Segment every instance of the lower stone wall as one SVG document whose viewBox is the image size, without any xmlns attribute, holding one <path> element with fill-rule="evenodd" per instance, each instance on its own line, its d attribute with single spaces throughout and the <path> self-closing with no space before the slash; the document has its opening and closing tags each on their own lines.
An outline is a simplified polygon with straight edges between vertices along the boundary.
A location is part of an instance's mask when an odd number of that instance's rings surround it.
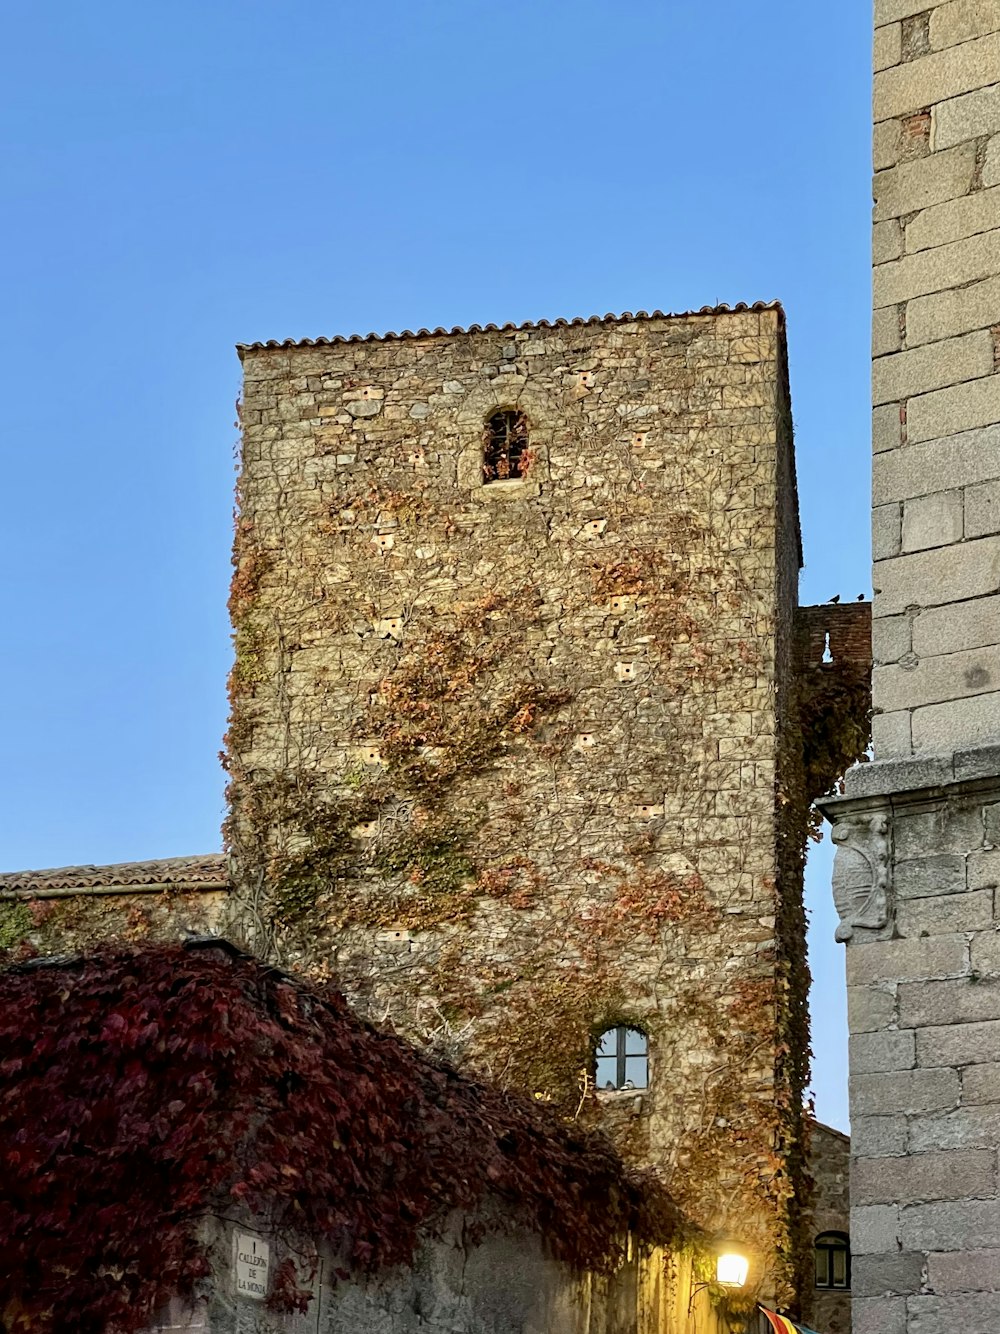
<svg viewBox="0 0 1000 1334">
<path fill-rule="evenodd" d="M 1000 747 L 923 760 L 867 765 L 849 775 L 846 797 L 824 803 L 838 848 L 833 890 L 841 916 L 840 938 L 846 940 L 851 1056 L 853 1290 L 855 1334 L 933 1334 L 955 1328 L 1000 1334 L 1000 1195 L 997 1157 L 1000 1140 L 1000 925 L 997 897 L 1000 880 Z"/>
<path fill-rule="evenodd" d="M 283 1314 L 270 1310 L 267 1302 L 238 1294 L 237 1238 L 248 1235 L 230 1227 L 220 1227 L 213 1246 L 213 1272 L 204 1293 L 191 1300 L 173 1299 L 147 1334 L 656 1334 L 742 1334 L 763 1328 L 758 1314 L 728 1317 L 695 1282 L 687 1259 L 658 1253 L 629 1260 L 613 1277 L 576 1273 L 546 1256 L 541 1239 L 530 1233 L 483 1231 L 483 1222 L 456 1217 L 442 1237 L 423 1243 L 412 1264 L 368 1277 L 337 1278 L 338 1260 L 321 1256 L 306 1311 Z M 268 1269 L 273 1273 L 282 1259 L 295 1253 L 269 1237 Z"/>
</svg>

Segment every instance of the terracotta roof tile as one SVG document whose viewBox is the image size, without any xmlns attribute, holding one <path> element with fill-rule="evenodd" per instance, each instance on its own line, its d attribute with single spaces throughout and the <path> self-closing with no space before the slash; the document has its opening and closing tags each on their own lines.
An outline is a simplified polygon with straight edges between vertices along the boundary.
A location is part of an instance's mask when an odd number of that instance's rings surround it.
<svg viewBox="0 0 1000 1334">
<path fill-rule="evenodd" d="M 566 319 L 530 321 L 519 324 L 515 323 L 457 326 L 447 329 L 443 327 L 413 331 L 342 335 L 326 337 L 261 341 L 236 345 L 239 356 L 251 350 L 312 347 L 402 340 L 416 338 L 499 332 L 515 332 L 643 322 L 662 319 L 678 319 L 701 315 L 713 315 L 774 310 L 784 319 L 781 303 L 757 301 L 751 305 L 741 302 L 733 306 L 722 304 L 683 312 L 643 311 Z"/>
<path fill-rule="evenodd" d="M 78 890 L 83 893 L 93 889 L 113 890 L 120 887 L 123 891 L 158 886 L 197 889 L 222 889 L 228 885 L 228 868 L 223 853 L 181 857 L 98 866 L 88 865 L 25 871 L 0 874 L 0 893 L 22 895 L 29 898 L 35 893 Z"/>
</svg>

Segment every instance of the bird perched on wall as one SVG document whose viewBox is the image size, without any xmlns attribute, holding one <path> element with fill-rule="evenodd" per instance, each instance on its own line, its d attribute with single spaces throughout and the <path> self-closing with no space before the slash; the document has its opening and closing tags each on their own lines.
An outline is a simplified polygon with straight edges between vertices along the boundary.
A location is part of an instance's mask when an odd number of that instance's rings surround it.
<svg viewBox="0 0 1000 1334">
<path fill-rule="evenodd" d="M 838 594 L 830 598 L 828 601 L 831 604 L 835 604 L 839 603 L 840 599 L 840 595 Z"/>
<path fill-rule="evenodd" d="M 866 601 L 866 594 L 862 593 L 858 595 L 856 601 L 861 602 Z"/>
</svg>

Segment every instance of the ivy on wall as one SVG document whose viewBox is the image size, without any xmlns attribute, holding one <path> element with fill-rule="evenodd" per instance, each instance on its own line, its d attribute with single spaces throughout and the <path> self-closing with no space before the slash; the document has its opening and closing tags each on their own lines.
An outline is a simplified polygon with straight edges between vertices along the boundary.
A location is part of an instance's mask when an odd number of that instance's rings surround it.
<svg viewBox="0 0 1000 1334">
<path fill-rule="evenodd" d="M 230 948 L 158 947 L 140 950 L 117 948 L 42 967 L 19 966 L 0 974 L 0 1161 L 0 1323 L 12 1334 L 135 1334 L 173 1293 L 188 1294 L 209 1269 L 198 1220 L 228 1207 L 248 1209 L 258 1223 L 308 1249 L 323 1242 L 344 1258 L 345 1274 L 409 1262 L 420 1235 L 430 1233 L 456 1208 L 472 1216 L 490 1199 L 511 1225 L 539 1232 L 554 1257 L 580 1269 L 605 1270 L 620 1264 L 627 1233 L 652 1246 L 694 1236 L 663 1189 L 626 1168 L 607 1140 L 558 1124 L 547 1109 L 515 1095 L 485 1087 L 358 1020 L 338 992 L 306 986 Z M 289 1264 L 278 1276 L 272 1303 L 282 1309 L 305 1309 L 309 1274 Z"/>
</svg>

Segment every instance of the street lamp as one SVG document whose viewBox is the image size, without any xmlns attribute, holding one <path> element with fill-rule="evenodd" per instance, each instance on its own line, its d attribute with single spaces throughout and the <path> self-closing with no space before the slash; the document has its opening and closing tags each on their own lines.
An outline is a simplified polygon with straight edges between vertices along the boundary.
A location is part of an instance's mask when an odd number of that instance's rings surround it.
<svg viewBox="0 0 1000 1334">
<path fill-rule="evenodd" d="M 726 1251 L 719 1254 L 716 1266 L 716 1282 L 721 1286 L 735 1288 L 742 1288 L 746 1283 L 749 1270 L 749 1262 L 746 1257 L 735 1251 Z"/>
</svg>

